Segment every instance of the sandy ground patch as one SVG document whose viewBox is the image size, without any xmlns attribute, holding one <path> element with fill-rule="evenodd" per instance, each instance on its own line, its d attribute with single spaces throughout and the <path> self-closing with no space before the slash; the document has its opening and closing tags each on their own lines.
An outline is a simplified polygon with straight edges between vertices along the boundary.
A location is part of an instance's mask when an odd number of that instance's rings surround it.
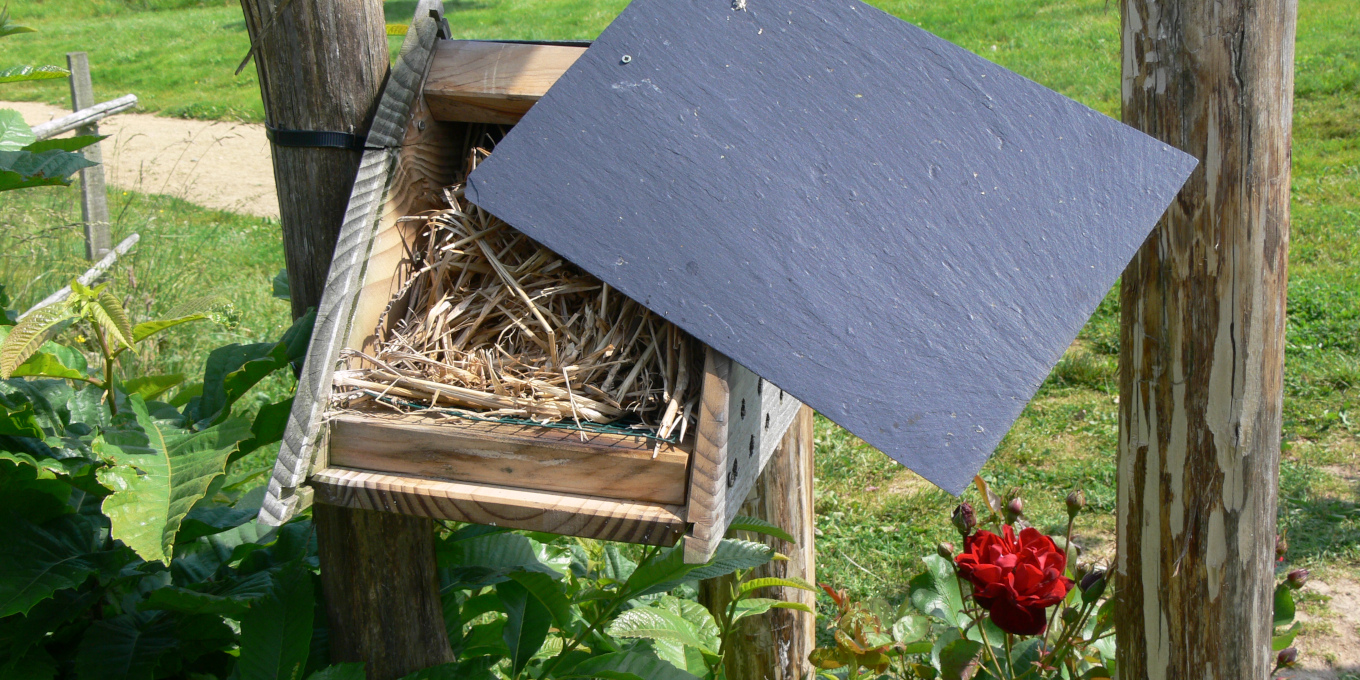
<svg viewBox="0 0 1360 680">
<path fill-rule="evenodd" d="M 99 130 L 110 137 L 101 143 L 107 181 L 110 186 L 151 193 L 172 195 L 206 207 L 265 217 L 278 217 L 278 211 L 270 152 L 263 125 L 176 119 L 145 114 L 123 113 L 104 119 Z M 16 108 L 31 126 L 71 113 L 61 108 L 39 103 L 21 102 L 0 102 L 0 108 Z"/>
</svg>

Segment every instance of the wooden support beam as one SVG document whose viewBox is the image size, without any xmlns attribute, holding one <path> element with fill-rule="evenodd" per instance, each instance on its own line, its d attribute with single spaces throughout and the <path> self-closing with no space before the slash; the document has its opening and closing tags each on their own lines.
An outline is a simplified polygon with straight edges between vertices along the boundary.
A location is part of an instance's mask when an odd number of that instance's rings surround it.
<svg viewBox="0 0 1360 680">
<path fill-rule="evenodd" d="M 35 139 L 41 141 L 83 127 L 97 124 L 101 120 L 107 117 L 135 107 L 139 101 L 135 94 L 128 94 L 115 99 L 78 110 L 71 114 L 43 123 L 32 128 Z"/>
<path fill-rule="evenodd" d="M 741 514 L 764 519 L 788 531 L 797 541 L 794 545 L 770 537 L 742 536 L 752 540 L 763 540 L 788 557 L 788 561 L 773 562 L 759 569 L 755 577 L 796 577 L 815 583 L 815 567 L 813 493 L 813 435 L 814 413 L 811 408 L 802 407 L 741 508 Z M 786 609 L 772 609 L 761 616 L 748 618 L 739 623 L 724 661 L 727 680 L 798 680 L 814 676 L 807 657 L 816 645 L 815 615 Z M 700 600 L 715 613 L 728 605 L 734 580 L 730 576 L 700 582 Z M 779 587 L 760 590 L 759 596 L 803 603 L 816 609 L 816 594 L 798 589 Z"/>
<path fill-rule="evenodd" d="M 436 120 L 506 124 L 514 124 L 585 51 L 583 47 L 455 40 L 443 40 L 436 47 L 435 56 L 424 90 L 425 99 Z"/>
<path fill-rule="evenodd" d="M 694 527 L 685 544 L 685 562 L 702 563 L 708 561 L 763 469 L 774 453 L 802 406 L 796 399 L 710 347 L 706 356 L 704 382 L 690 478 L 688 520 Z"/>
<path fill-rule="evenodd" d="M 328 465 L 455 481 L 501 485 L 571 494 L 684 505 L 689 454 L 673 444 L 656 446 L 646 437 L 581 432 L 532 426 L 462 421 L 439 415 L 367 415 L 342 415 L 330 420 Z"/>
<path fill-rule="evenodd" d="M 85 254 L 87 260 L 95 261 L 104 257 L 112 247 L 104 172 L 100 145 L 96 143 L 82 149 L 84 157 L 97 165 L 80 170 L 82 215 L 85 237 Z M 67 53 L 73 111 L 78 112 L 96 105 L 87 54 L 83 52 Z M 99 135 L 97 122 L 92 120 L 76 128 L 77 135 Z"/>
<path fill-rule="evenodd" d="M 1116 622 L 1119 676 L 1125 680 L 1164 678 L 1238 679 L 1270 677 L 1274 538 L 1276 526 L 1289 213 L 1295 0 L 1128 0 L 1123 15 L 1123 121 L 1197 157 L 1201 163 L 1123 275 L 1118 483 Z"/>
<path fill-rule="evenodd" d="M 319 503 L 423 517 L 642 544 L 672 546 L 685 530 L 684 507 L 643 503 L 554 492 L 541 492 L 509 487 L 447 481 L 408 475 L 386 474 L 332 467 L 318 471 L 310 480 Z"/>
</svg>

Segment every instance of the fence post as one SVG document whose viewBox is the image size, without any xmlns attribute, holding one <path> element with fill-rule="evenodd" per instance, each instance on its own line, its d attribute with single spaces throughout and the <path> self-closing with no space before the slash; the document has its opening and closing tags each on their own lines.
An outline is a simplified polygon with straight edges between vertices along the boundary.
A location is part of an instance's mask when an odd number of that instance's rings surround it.
<svg viewBox="0 0 1360 680">
<path fill-rule="evenodd" d="M 804 405 L 758 479 L 740 512 L 766 520 L 788 531 L 798 542 L 791 545 L 774 538 L 765 538 L 766 542 L 789 557 L 788 561 L 774 562 L 758 569 L 756 577 L 796 577 L 815 582 L 814 516 L 813 497 L 814 411 Z M 788 609 L 772 609 L 767 613 L 740 621 L 730 641 L 725 664 L 726 677 L 730 680 L 800 680 L 813 674 L 807 658 L 816 645 L 815 615 Z M 729 605 L 733 576 L 700 581 L 700 601 L 716 615 Z M 761 590 L 759 596 L 798 602 L 816 608 L 815 593 L 787 587 L 772 587 Z"/>
<path fill-rule="evenodd" d="M 1116 585 L 1116 620 L 1119 678 L 1268 678 L 1272 667 L 1271 639 L 1273 568 L 1281 415 L 1296 0 L 1128 0 L 1122 7 L 1123 121 L 1199 158 L 1202 162 L 1123 275 Z"/>
<path fill-rule="evenodd" d="M 82 219 L 84 226 L 86 253 L 87 260 L 95 261 L 107 254 L 112 247 L 104 172 L 100 144 L 96 143 L 83 149 L 86 159 L 98 165 L 80 170 L 82 202 Z M 73 112 L 96 105 L 86 52 L 73 52 L 67 54 Z M 97 122 L 76 129 L 76 135 L 99 135 Z"/>
</svg>

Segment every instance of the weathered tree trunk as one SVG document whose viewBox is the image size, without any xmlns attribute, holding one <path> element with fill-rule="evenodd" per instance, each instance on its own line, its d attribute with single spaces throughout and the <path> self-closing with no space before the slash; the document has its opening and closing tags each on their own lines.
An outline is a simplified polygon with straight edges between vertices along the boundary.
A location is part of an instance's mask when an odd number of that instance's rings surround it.
<svg viewBox="0 0 1360 680">
<path fill-rule="evenodd" d="M 366 135 L 388 68 L 388 46 L 381 0 L 240 0 L 252 45 L 268 126 L 274 129 L 341 132 Z M 271 144 L 293 312 L 295 319 L 321 299 L 335 243 L 361 155 L 358 151 L 335 148 L 282 147 Z"/>
<path fill-rule="evenodd" d="M 1270 640 L 1282 383 L 1296 0 L 1128 0 L 1123 15 L 1123 121 L 1200 158 L 1201 164 L 1123 275 L 1119 462 L 1118 479 L 1117 635 L 1120 678 L 1267 678 L 1271 668 Z"/>
<path fill-rule="evenodd" d="M 431 520 L 319 505 L 312 510 L 317 529 L 323 587 L 326 595 L 333 661 L 365 661 L 369 680 L 387 680 L 452 659 L 439 600 L 434 558 L 434 530 Z M 340 132 L 366 136 L 388 68 L 388 48 L 381 0 L 241 0 L 255 56 L 268 125 L 273 129 Z M 294 318 L 320 303 L 338 234 L 361 155 L 351 149 L 283 147 L 271 144 Z"/>
<path fill-rule="evenodd" d="M 813 492 L 813 410 L 804 406 L 761 475 L 742 510 L 742 514 L 762 518 L 784 529 L 799 540 L 795 546 L 770 537 L 766 542 L 791 559 L 764 566 L 756 576 L 796 576 L 811 582 L 815 580 Z M 813 615 L 788 609 L 773 609 L 765 614 L 742 621 L 731 641 L 725 665 L 728 680 L 799 680 L 812 674 L 806 659 L 815 646 L 815 621 Z M 730 603 L 731 576 L 700 582 L 700 599 L 715 615 Z M 756 596 L 801 602 L 815 608 L 815 594 L 797 589 L 780 587 L 764 589 Z"/>
</svg>

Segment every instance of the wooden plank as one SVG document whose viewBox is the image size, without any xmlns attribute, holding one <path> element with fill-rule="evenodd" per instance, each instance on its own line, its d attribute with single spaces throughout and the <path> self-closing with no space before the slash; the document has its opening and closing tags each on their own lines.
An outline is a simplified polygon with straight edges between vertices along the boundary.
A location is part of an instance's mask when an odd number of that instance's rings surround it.
<svg viewBox="0 0 1360 680">
<path fill-rule="evenodd" d="M 390 74 L 369 134 L 335 249 L 290 418 L 259 519 L 266 525 L 282 525 L 296 512 L 297 492 L 310 467 L 322 432 L 322 414 L 328 403 L 334 367 L 350 331 L 368 257 L 388 192 L 417 95 L 428 68 L 438 29 L 436 20 L 417 12 Z"/>
<path fill-rule="evenodd" d="M 582 47 L 504 43 L 460 40 L 439 41 L 424 91 L 425 99 L 437 120 L 506 124 L 514 124 L 586 50 Z"/>
<path fill-rule="evenodd" d="M 685 545 L 687 563 L 703 563 L 711 557 L 727 528 L 802 406 L 796 399 L 710 347 L 706 357 L 703 397 L 701 401 L 690 481 L 687 519 L 693 526 Z"/>
<path fill-rule="evenodd" d="M 376 416 L 347 414 L 330 419 L 329 465 L 466 482 L 503 485 L 529 489 L 678 505 L 684 505 L 689 454 L 676 445 L 664 444 L 656 448 L 644 437 L 579 432 L 553 428 L 456 420 L 437 416 Z"/>
<path fill-rule="evenodd" d="M 138 98 L 133 94 L 128 94 L 118 98 L 79 110 L 71 114 L 32 127 L 32 132 L 36 140 L 43 140 L 86 126 L 93 125 L 107 117 L 135 107 L 138 103 Z"/>
<path fill-rule="evenodd" d="M 684 532 L 683 508 L 672 505 L 637 503 L 597 497 L 525 490 L 508 487 L 437 480 L 409 475 L 394 475 L 342 468 L 329 468 L 316 473 L 310 481 L 316 492 L 316 502 L 424 517 L 625 542 L 667 546 L 673 545 Z"/>
<path fill-rule="evenodd" d="M 100 144 L 96 143 L 81 150 L 85 158 L 97 165 L 80 170 L 82 215 L 85 235 L 86 260 L 94 261 L 104 257 L 112 247 L 102 154 Z M 78 112 L 96 105 L 89 68 L 87 53 L 83 52 L 67 53 L 68 68 L 73 111 Z M 90 121 L 76 129 L 78 135 L 99 135 L 97 121 Z"/>
</svg>

